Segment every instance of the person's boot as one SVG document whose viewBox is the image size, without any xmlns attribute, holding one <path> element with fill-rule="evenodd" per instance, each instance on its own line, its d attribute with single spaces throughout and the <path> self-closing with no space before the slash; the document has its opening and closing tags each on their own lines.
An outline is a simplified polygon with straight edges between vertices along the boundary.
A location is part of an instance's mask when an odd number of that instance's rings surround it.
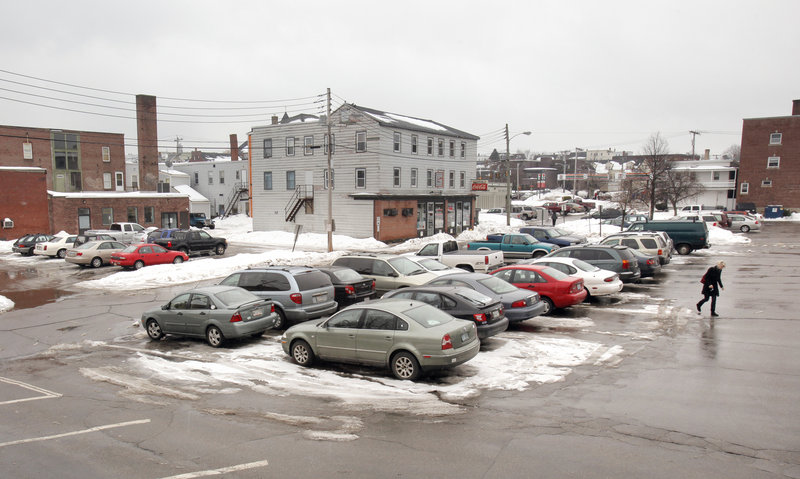
<svg viewBox="0 0 800 479">
<path fill-rule="evenodd" d="M 702 304 L 698 303 L 697 302 L 696 307 L 698 314 L 702 313 L 701 312 L 701 305 Z"/>
<path fill-rule="evenodd" d="M 719 316 L 716 312 L 712 311 L 711 313 L 711 317 L 717 317 Z"/>
</svg>

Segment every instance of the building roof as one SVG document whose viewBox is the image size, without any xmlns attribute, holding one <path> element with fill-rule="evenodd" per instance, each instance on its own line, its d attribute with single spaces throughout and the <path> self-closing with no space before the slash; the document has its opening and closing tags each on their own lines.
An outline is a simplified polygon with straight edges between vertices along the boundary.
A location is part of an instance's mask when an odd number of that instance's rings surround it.
<svg viewBox="0 0 800 479">
<path fill-rule="evenodd" d="M 427 133 L 451 136 L 467 139 L 478 140 L 478 136 L 444 125 L 435 121 L 406 116 L 359 106 L 352 104 L 346 104 L 339 109 L 349 106 L 369 116 L 385 127 L 402 129 Z"/>
<path fill-rule="evenodd" d="M 171 188 L 182 194 L 188 195 L 190 202 L 198 203 L 199 202 L 209 202 L 209 200 L 199 192 L 188 185 L 176 185 Z"/>
<path fill-rule="evenodd" d="M 118 192 L 95 191 L 85 192 L 61 192 L 48 190 L 48 194 L 53 197 L 74 198 L 117 198 L 150 197 L 173 198 L 183 198 L 187 196 L 186 194 L 178 193 L 160 193 L 153 191 Z"/>
<path fill-rule="evenodd" d="M 33 167 L 11 166 L 0 166 L 0 170 L 11 171 L 19 171 L 38 172 L 42 172 L 46 173 L 47 171 L 46 169 L 38 167 Z"/>
</svg>

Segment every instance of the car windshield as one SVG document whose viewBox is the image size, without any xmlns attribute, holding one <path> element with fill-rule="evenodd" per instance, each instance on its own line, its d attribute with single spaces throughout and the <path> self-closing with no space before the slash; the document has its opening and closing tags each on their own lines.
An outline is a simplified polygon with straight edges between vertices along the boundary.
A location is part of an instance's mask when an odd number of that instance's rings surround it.
<svg viewBox="0 0 800 479">
<path fill-rule="evenodd" d="M 132 253 L 137 251 L 138 247 L 138 245 L 129 245 L 120 252 L 125 253 Z"/>
<path fill-rule="evenodd" d="M 600 270 L 600 268 L 590 264 L 578 259 L 575 259 L 572 263 L 575 267 L 583 271 L 588 272 L 592 272 Z"/>
<path fill-rule="evenodd" d="M 485 305 L 490 303 L 493 301 L 490 297 L 471 289 L 463 288 L 454 293 L 458 296 L 466 300 L 467 302 L 478 305 Z"/>
<path fill-rule="evenodd" d="M 543 268 L 541 272 L 547 275 L 556 280 L 564 280 L 568 278 L 568 275 L 554 268 L 548 266 Z"/>
<path fill-rule="evenodd" d="M 404 311 L 404 314 L 419 324 L 426 328 L 429 328 L 448 323 L 454 320 L 455 318 L 435 307 L 425 304 L 420 305 Z"/>
<path fill-rule="evenodd" d="M 298 285 L 300 291 L 305 291 L 323 288 L 327 286 L 331 286 L 331 282 L 329 276 L 320 271 L 314 270 L 294 275 L 294 277 Z"/>
<path fill-rule="evenodd" d="M 504 294 L 513 292 L 519 289 L 518 288 L 507 282 L 503 280 L 496 277 L 491 277 L 482 279 L 478 280 L 478 282 L 491 291 L 496 294 Z"/>
<path fill-rule="evenodd" d="M 332 272 L 336 278 L 343 282 L 347 282 L 360 281 L 364 279 L 361 275 L 354 270 L 348 268 L 346 269 L 336 270 Z"/>
<path fill-rule="evenodd" d="M 214 294 L 216 298 L 227 307 L 231 308 L 235 308 L 247 303 L 260 300 L 260 298 L 246 290 L 237 287 Z"/>
<path fill-rule="evenodd" d="M 451 268 L 442 263 L 437 260 L 429 258 L 421 259 L 417 260 L 417 262 L 427 269 L 431 271 L 441 271 L 450 269 Z"/>
<path fill-rule="evenodd" d="M 402 257 L 398 257 L 389 259 L 388 262 L 399 272 L 404 275 L 412 275 L 425 273 L 425 270 L 420 266 L 414 262 L 407 258 Z"/>
</svg>

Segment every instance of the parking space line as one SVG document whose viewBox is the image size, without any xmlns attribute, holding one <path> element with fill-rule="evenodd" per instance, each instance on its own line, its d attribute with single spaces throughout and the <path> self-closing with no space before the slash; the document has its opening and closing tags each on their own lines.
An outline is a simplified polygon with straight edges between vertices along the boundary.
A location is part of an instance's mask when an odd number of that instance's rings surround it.
<svg viewBox="0 0 800 479">
<path fill-rule="evenodd" d="M 43 441 L 84 434 L 115 428 L 149 423 L 151 419 L 141 419 L 143 420 L 138 420 L 93 427 L 82 430 L 41 437 L 16 440 L 0 443 L 0 448 L 8 446 Z"/>
<path fill-rule="evenodd" d="M 0 382 L 4 382 L 8 384 L 15 385 L 42 394 L 42 396 L 38 396 L 0 402 L 0 405 L 3 405 L 17 403 L 35 400 L 61 397 L 62 394 L 57 393 L 22 382 L 3 377 L 0 377 Z"/>
<path fill-rule="evenodd" d="M 264 467 L 268 465 L 267 459 L 262 461 L 259 461 L 216 469 L 183 474 L 161 478 L 159 479 L 190 479 L 215 475 L 219 475 L 234 472 L 261 467 Z"/>
</svg>

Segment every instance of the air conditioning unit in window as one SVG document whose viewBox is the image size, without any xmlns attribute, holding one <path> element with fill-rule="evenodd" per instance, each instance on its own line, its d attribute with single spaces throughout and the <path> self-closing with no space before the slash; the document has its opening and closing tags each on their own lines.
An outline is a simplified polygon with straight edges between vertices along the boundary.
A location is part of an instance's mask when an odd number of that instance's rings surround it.
<svg viewBox="0 0 800 479">
<path fill-rule="evenodd" d="M 383 209 L 384 216 L 396 216 L 397 214 L 397 210 L 398 209 L 394 208 Z"/>
<path fill-rule="evenodd" d="M 14 221 L 9 218 L 5 218 L 3 221 L 3 228 L 5 229 L 9 229 L 14 228 Z"/>
<path fill-rule="evenodd" d="M 412 208 L 403 208 L 402 211 L 402 216 L 406 217 L 411 216 L 414 214 L 414 209 Z"/>
</svg>

